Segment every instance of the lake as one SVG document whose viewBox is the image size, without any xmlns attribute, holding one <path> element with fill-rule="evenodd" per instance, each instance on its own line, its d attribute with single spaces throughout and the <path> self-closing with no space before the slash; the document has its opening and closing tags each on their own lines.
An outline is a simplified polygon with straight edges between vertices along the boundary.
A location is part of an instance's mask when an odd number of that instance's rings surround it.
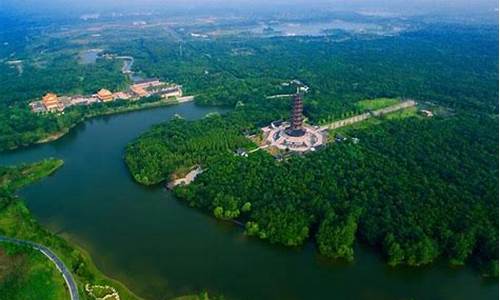
<svg viewBox="0 0 500 300">
<path fill-rule="evenodd" d="M 219 109 L 195 106 L 192 102 L 180 105 L 96 118 L 78 126 L 67 135 L 54 142 L 12 152 L 0 154 L 0 164 L 17 164 L 36 161 L 49 157 L 62 158 L 66 164 L 52 176 L 25 189 L 20 192 L 36 219 L 52 231 L 67 237 L 89 251 L 98 267 L 106 274 L 121 281 L 138 294 L 148 299 L 163 299 L 202 290 L 223 294 L 229 299 L 414 299 L 498 299 L 498 283 L 480 278 L 478 273 L 468 268 L 451 269 L 444 262 L 421 268 L 390 268 L 376 252 L 358 245 L 355 252 L 355 262 L 351 264 L 332 263 L 318 256 L 314 245 L 310 243 L 299 249 L 292 249 L 271 245 L 253 238 L 247 238 L 240 227 L 219 221 L 178 201 L 162 187 L 144 187 L 134 182 L 128 172 L 123 157 L 125 145 L 152 125 L 170 119 L 177 113 L 188 119 L 200 118 Z"/>
</svg>

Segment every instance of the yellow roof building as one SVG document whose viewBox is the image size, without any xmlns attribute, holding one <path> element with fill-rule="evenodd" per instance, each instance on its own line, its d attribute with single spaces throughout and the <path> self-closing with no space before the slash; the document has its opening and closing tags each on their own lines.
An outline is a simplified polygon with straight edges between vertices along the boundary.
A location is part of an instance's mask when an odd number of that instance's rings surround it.
<svg viewBox="0 0 500 300">
<path fill-rule="evenodd" d="M 51 111 L 59 109 L 59 105 L 60 103 L 56 94 L 52 93 L 47 93 L 46 95 L 42 97 L 42 102 L 45 107 L 48 111 Z"/>
<path fill-rule="evenodd" d="M 102 89 L 98 91 L 97 96 L 100 100 L 104 102 L 108 102 L 114 100 L 113 95 L 109 90 L 105 89 Z"/>
<path fill-rule="evenodd" d="M 142 97 L 148 96 L 149 94 L 142 86 L 138 85 L 132 85 L 131 88 L 132 92 L 136 94 L 137 96 Z"/>
</svg>

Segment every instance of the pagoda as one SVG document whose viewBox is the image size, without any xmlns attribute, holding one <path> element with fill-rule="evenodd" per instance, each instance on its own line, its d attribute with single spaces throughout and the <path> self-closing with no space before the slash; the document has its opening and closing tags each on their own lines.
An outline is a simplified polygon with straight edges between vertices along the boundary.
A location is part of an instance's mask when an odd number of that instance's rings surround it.
<svg viewBox="0 0 500 300">
<path fill-rule="evenodd" d="M 292 110 L 291 114 L 290 127 L 287 128 L 286 133 L 290 136 L 292 136 L 297 137 L 305 135 L 305 131 L 303 127 L 303 103 L 301 95 L 299 91 L 294 95 L 293 101 Z"/>
</svg>

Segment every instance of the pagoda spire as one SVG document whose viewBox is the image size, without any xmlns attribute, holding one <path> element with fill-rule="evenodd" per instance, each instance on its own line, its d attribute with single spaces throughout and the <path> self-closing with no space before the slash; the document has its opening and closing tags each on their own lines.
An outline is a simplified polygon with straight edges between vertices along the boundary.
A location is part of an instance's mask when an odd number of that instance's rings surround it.
<svg viewBox="0 0 500 300">
<path fill-rule="evenodd" d="M 292 136 L 300 136 L 304 135 L 305 132 L 303 128 L 303 104 L 302 97 L 299 90 L 296 91 L 298 92 L 294 95 L 293 100 L 291 116 L 290 121 L 290 126 L 287 131 L 287 135 L 288 134 Z"/>
</svg>

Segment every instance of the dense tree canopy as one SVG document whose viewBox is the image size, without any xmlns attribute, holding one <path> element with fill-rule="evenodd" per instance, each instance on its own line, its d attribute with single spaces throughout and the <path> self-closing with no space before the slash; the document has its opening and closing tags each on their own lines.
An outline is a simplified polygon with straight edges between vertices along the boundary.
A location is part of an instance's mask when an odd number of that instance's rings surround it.
<svg viewBox="0 0 500 300">
<path fill-rule="evenodd" d="M 447 257 L 452 264 L 460 265 L 471 259 L 483 262 L 494 274 L 498 267 L 498 41 L 491 28 L 472 29 L 456 26 L 438 26 L 404 34 L 397 38 L 355 39 L 341 43 L 323 38 L 223 39 L 212 42 L 193 42 L 188 45 L 178 66 L 147 64 L 149 55 L 159 59 L 176 55 L 173 51 L 149 41 L 140 41 L 140 47 L 147 48 L 149 53 L 139 60 L 141 67 L 158 76 L 166 74 L 178 81 L 185 81 L 187 90 L 202 91 L 198 103 L 238 106 L 234 112 L 225 116 L 190 122 L 176 120 L 157 126 L 127 147 L 126 162 L 137 181 L 149 184 L 159 182 L 196 164 L 202 165 L 206 170 L 192 184 L 175 189 L 176 195 L 191 205 L 205 210 L 220 219 L 235 219 L 245 224 L 247 234 L 289 246 L 301 245 L 308 239 L 315 239 L 320 253 L 328 257 L 353 260 L 353 244 L 356 239 L 381 249 L 391 265 L 418 265 L 430 263 L 438 257 Z M 416 118 L 388 118 L 377 124 L 344 130 L 344 134 L 359 137 L 360 143 L 334 143 L 320 151 L 278 162 L 266 152 L 258 151 L 246 158 L 233 155 L 237 147 L 251 147 L 241 136 L 254 131 L 264 122 L 286 116 L 286 101 L 265 99 L 265 95 L 289 93 L 279 82 L 298 77 L 312 88 L 305 100 L 305 113 L 310 122 L 319 123 L 363 111 L 360 99 L 380 97 L 413 97 L 420 101 L 431 101 L 446 108 L 446 112 L 430 119 Z M 251 49 L 255 56 L 234 56 L 230 50 L 236 47 Z"/>
<path fill-rule="evenodd" d="M 419 265 L 429 263 L 439 256 L 446 256 L 453 264 L 462 264 L 474 254 L 486 261 L 497 260 L 498 242 L 498 198 L 498 158 L 497 117 L 478 118 L 467 114 L 431 119 L 412 118 L 397 120 L 384 120 L 381 125 L 349 130 L 349 134 L 360 138 L 360 143 L 335 143 L 321 151 L 279 162 L 263 151 L 253 153 L 247 158 L 234 155 L 234 149 L 245 145 L 242 133 L 244 129 L 233 120 L 236 115 L 258 115 L 258 110 L 241 109 L 227 116 L 210 117 L 200 121 L 190 122 L 175 120 L 158 126 L 135 142 L 127 149 L 126 158 L 132 172 L 148 172 L 163 168 L 164 173 L 155 173 L 144 183 L 154 183 L 165 179 L 178 168 L 186 168 L 193 164 L 201 164 L 208 168 L 191 185 L 175 189 L 176 195 L 193 206 L 204 208 L 220 219 L 237 219 L 246 223 L 246 232 L 272 242 L 292 246 L 301 245 L 309 238 L 315 238 L 320 252 L 328 257 L 354 259 L 353 246 L 355 238 L 382 248 L 390 264 Z M 227 133 L 223 141 L 215 142 L 211 131 Z M 177 129 L 175 137 L 167 133 Z M 208 134 L 202 129 L 209 125 Z M 213 148 L 205 145 L 222 145 Z M 153 169 L 144 164 L 154 164 Z M 153 155 L 162 155 L 159 160 Z M 139 181 L 144 178 L 136 176 Z"/>
<path fill-rule="evenodd" d="M 353 244 L 356 239 L 381 249 L 390 264 L 422 265 L 444 255 L 454 264 L 462 264 L 472 258 L 488 264 L 488 272 L 498 273 L 498 27 L 434 24 L 393 36 L 359 36 L 347 33 L 341 41 L 330 36 L 257 38 L 234 36 L 203 40 L 185 39 L 179 52 L 179 41 L 156 32 L 144 32 L 127 39 L 117 37 L 91 45 L 115 53 L 130 55 L 135 58 L 134 67 L 147 77 L 155 76 L 182 84 L 186 93 L 197 95 L 197 104 L 234 106 L 234 112 L 221 116 L 210 116 L 195 122 L 177 119 L 154 127 L 127 147 L 125 159 L 134 179 L 145 184 L 155 184 L 183 174 L 195 165 L 200 165 L 206 170 L 192 184 L 175 190 L 177 197 L 224 220 L 236 219 L 244 223 L 247 234 L 289 246 L 299 246 L 309 239 L 315 239 L 319 252 L 328 257 L 354 259 Z M 50 90 L 62 94 L 93 92 L 101 87 L 120 89 L 127 83 L 116 60 L 98 60 L 96 65 L 77 65 L 78 44 L 56 36 L 16 42 L 8 32 L 0 31 L 9 44 L 2 56 L 15 52 L 24 65 L 23 73 L 7 63 L 0 66 L 0 151 L 40 140 L 55 132 L 69 128 L 86 117 L 126 103 L 117 103 L 91 108 L 74 108 L 59 116 L 30 114 L 27 102 Z M 320 151 L 280 162 L 261 150 L 242 158 L 233 153 L 238 148 L 252 149 L 257 146 L 244 137 L 270 121 L 286 117 L 289 109 L 287 101 L 265 98 L 270 95 L 291 93 L 291 89 L 281 84 L 292 79 L 299 79 L 312 88 L 305 98 L 305 114 L 310 123 L 317 124 L 362 111 L 358 100 L 382 97 L 410 97 L 422 102 L 432 101 L 448 112 L 431 119 L 414 118 L 383 120 L 378 125 L 349 129 L 344 133 L 360 138 L 358 144 L 348 142 L 331 144 Z M 39 59 L 30 59 L 43 52 Z"/>
<path fill-rule="evenodd" d="M 407 97 L 436 102 L 458 110 L 472 110 L 495 114 L 498 109 L 498 28 L 489 26 L 435 25 L 404 33 L 398 36 L 361 38 L 355 35 L 345 34 L 347 38 L 342 41 L 329 37 L 281 37 L 269 38 L 229 37 L 210 40 L 186 40 L 180 54 L 178 40 L 168 38 L 157 32 L 126 32 L 131 38 L 124 39 L 121 35 L 91 43 L 92 47 L 105 48 L 107 52 L 130 55 L 135 58 L 134 69 L 147 77 L 157 77 L 182 84 L 186 93 L 196 95 L 198 104 L 234 106 L 240 103 L 246 104 L 280 100 L 265 100 L 265 96 L 290 93 L 290 88 L 281 86 L 283 82 L 299 78 L 312 88 L 306 98 L 305 112 L 312 122 L 319 123 L 338 118 L 347 113 L 356 113 L 360 109 L 353 104 L 358 100 L 380 97 Z M 23 63 L 23 72 L 8 64 L 0 64 L 0 151 L 40 140 L 55 132 L 66 129 L 82 119 L 80 115 L 72 117 L 35 116 L 28 111 L 27 102 L 49 91 L 61 94 L 92 93 L 103 87 L 113 90 L 124 89 L 128 80 L 120 73 L 121 61 L 98 59 L 96 64 L 84 65 L 78 63 L 78 52 L 88 48 L 75 46 L 77 41 L 54 36 L 48 37 L 36 31 L 27 35 L 25 42 L 16 40 L 20 33 L 0 31 L 5 41 L 9 41 L 9 48 Z"/>
</svg>

